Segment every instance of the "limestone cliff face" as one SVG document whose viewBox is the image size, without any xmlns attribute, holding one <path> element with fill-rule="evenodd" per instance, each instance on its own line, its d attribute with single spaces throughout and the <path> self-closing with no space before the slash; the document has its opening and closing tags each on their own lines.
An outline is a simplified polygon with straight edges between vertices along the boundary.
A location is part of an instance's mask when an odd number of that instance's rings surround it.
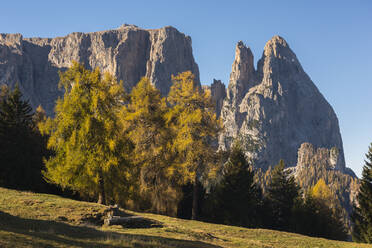
<svg viewBox="0 0 372 248">
<path fill-rule="evenodd" d="M 330 149 L 322 147 L 316 147 L 309 143 L 303 143 L 299 148 L 297 154 L 298 154 L 297 159 L 297 164 L 293 168 L 296 172 L 303 171 L 307 171 L 311 167 L 317 166 L 318 167 L 328 171 L 337 169 L 337 167 L 341 162 L 342 157 L 340 155 L 338 148 L 334 147 L 330 148 Z M 346 167 L 342 172 L 349 175 L 353 178 L 356 178 L 356 176 L 352 170 Z"/>
<path fill-rule="evenodd" d="M 181 33 L 172 27 L 150 30 L 144 30 L 132 25 L 124 25 L 117 29 L 90 33 L 72 33 L 66 36 L 50 39 L 46 38 L 24 38 L 19 34 L 0 34 L 0 84 L 7 84 L 12 86 L 18 82 L 26 98 L 30 100 L 33 107 L 41 104 L 48 114 L 52 114 L 55 101 L 62 93 L 58 88 L 58 71 L 63 71 L 70 66 L 72 60 L 82 62 L 90 69 L 98 67 L 103 71 L 107 71 L 115 75 L 118 80 L 123 80 L 125 90 L 130 91 L 143 76 L 147 76 L 160 91 L 164 95 L 168 94 L 171 83 L 171 76 L 190 69 L 195 75 L 199 84 L 199 69 L 193 58 L 191 42 L 191 38 Z"/>
<path fill-rule="evenodd" d="M 317 147 L 334 148 L 338 153 L 337 161 L 332 162 L 332 166 L 337 170 L 345 171 L 345 164 L 343 146 L 336 114 L 306 73 L 305 73 L 296 56 L 284 39 L 276 35 L 266 44 L 262 57 L 258 62 L 257 71 L 253 65 L 253 56 L 250 50 L 241 41 L 237 45 L 226 97 L 223 103 L 221 114 L 225 130 L 219 137 L 220 149 L 228 149 L 235 138 L 241 139 L 246 150 L 247 155 L 254 160 L 257 167 L 264 169 L 276 164 L 283 158 L 288 166 L 295 166 L 297 162 L 297 151 L 303 143 L 308 142 Z"/>
<path fill-rule="evenodd" d="M 146 65 L 146 75 L 155 85 L 159 89 L 163 95 L 167 95 L 171 85 L 171 75 L 175 75 L 181 72 L 188 71 L 186 70 L 192 71 L 196 78 L 196 81 L 200 84 L 198 65 L 195 62 L 193 56 L 191 42 L 191 38 L 181 33 L 174 28 L 170 27 L 164 27 L 166 28 L 155 30 L 150 30 L 150 43 L 151 43 L 149 59 Z"/>
</svg>

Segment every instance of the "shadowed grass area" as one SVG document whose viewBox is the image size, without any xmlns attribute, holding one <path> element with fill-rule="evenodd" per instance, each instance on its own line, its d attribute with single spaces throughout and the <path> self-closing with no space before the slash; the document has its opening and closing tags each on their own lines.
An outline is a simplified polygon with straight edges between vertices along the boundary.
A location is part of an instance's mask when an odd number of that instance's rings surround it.
<svg viewBox="0 0 372 248">
<path fill-rule="evenodd" d="M 211 247 L 274 247 L 285 248 L 290 247 L 307 248 L 318 247 L 353 248 L 372 247 L 371 245 L 334 241 L 318 238 L 313 238 L 297 234 L 261 229 L 251 229 L 206 223 L 197 221 L 185 220 L 159 215 L 126 211 L 127 214 L 138 215 L 163 224 L 158 227 L 148 228 L 126 228 L 122 226 L 102 226 L 98 225 L 102 219 L 106 206 L 97 204 L 72 200 L 52 195 L 25 192 L 0 188 L 0 247 L 139 247 Z"/>
<path fill-rule="evenodd" d="M 6 213 L 0 212 L 0 247 L 26 247 L 30 246 L 35 247 L 98 247 L 106 248 L 117 247 L 207 247 L 213 248 L 217 246 L 202 243 L 202 242 L 183 240 L 171 239 L 160 237 L 144 235 L 129 234 L 99 230 L 93 227 L 85 226 L 76 226 L 64 223 L 53 221 L 41 220 L 25 219 L 11 215 Z"/>
</svg>

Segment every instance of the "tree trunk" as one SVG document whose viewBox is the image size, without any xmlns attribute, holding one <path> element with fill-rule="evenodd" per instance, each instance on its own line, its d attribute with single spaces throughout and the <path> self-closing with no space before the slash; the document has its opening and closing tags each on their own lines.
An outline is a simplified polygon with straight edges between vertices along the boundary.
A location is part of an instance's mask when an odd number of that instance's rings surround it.
<svg viewBox="0 0 372 248">
<path fill-rule="evenodd" d="M 199 185 L 198 181 L 197 176 L 195 176 L 195 180 L 193 186 L 193 196 L 192 211 L 192 215 L 191 219 L 193 220 L 197 220 L 199 216 L 198 217 L 199 211 Z"/>
<path fill-rule="evenodd" d="M 101 204 L 106 204 L 106 199 L 104 187 L 104 181 L 103 176 L 101 171 L 99 174 L 99 182 L 98 180 L 99 186 L 98 184 L 99 188 L 99 191 L 98 202 L 96 203 Z"/>
</svg>

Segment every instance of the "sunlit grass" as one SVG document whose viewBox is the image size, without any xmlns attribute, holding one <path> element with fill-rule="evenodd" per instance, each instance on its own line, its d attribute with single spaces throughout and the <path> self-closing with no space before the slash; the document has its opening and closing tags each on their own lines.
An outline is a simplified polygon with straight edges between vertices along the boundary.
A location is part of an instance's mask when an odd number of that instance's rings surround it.
<svg viewBox="0 0 372 248">
<path fill-rule="evenodd" d="M 93 225 L 103 213 L 106 207 L 98 204 L 71 200 L 57 196 L 24 192 L 0 188 L 0 247 L 266 247 L 285 248 L 289 247 L 308 248 L 318 247 L 353 248 L 372 247 L 372 245 L 359 244 L 348 242 L 333 241 L 319 238 L 313 238 L 297 234 L 261 229 L 251 229 L 173 218 L 165 216 L 145 213 L 126 212 L 136 214 L 163 223 L 163 227 L 147 228 L 124 228 L 120 226 L 105 226 Z"/>
</svg>

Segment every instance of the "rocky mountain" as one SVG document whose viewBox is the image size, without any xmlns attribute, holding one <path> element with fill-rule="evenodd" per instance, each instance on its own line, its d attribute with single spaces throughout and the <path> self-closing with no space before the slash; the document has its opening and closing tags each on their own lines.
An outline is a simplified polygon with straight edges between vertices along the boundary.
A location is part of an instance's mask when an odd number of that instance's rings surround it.
<svg viewBox="0 0 372 248">
<path fill-rule="evenodd" d="M 329 149 L 320 147 L 316 148 L 311 143 L 303 143 L 298 150 L 298 159 L 296 167 L 291 167 L 291 169 L 298 180 L 301 187 L 306 189 L 316 184 L 319 179 L 323 179 L 331 189 L 339 198 L 343 205 L 347 205 L 347 209 L 350 213 L 352 204 L 356 199 L 356 196 L 359 185 L 358 179 L 352 170 L 348 168 L 345 174 L 341 172 L 343 171 L 335 170 L 335 165 L 337 164 L 338 154 L 336 148 Z"/>
<path fill-rule="evenodd" d="M 225 129 L 219 138 L 219 145 L 221 149 L 229 149 L 234 139 L 240 139 L 245 148 L 248 157 L 254 160 L 256 167 L 266 170 L 270 166 L 276 165 L 281 158 L 289 166 L 295 166 L 297 162 L 297 152 L 303 143 L 309 143 L 316 147 L 322 147 L 330 150 L 329 165 L 334 169 L 351 174 L 351 170 L 346 169 L 342 141 L 339 129 L 337 116 L 332 108 L 303 69 L 295 54 L 284 39 L 275 35 L 265 46 L 264 51 L 255 68 L 253 55 L 250 49 L 241 42 L 237 44 L 235 51 L 235 59 L 233 63 L 227 93 L 222 105 L 221 116 Z M 301 153 L 299 162 L 302 163 L 305 157 Z"/>
<path fill-rule="evenodd" d="M 318 147 L 318 148 L 313 145 L 309 143 L 303 143 L 298 150 L 297 157 L 297 163 L 295 167 L 293 167 L 295 174 L 299 174 L 303 171 L 307 171 L 308 167 L 315 166 L 321 167 L 325 170 L 335 170 L 338 163 L 340 163 L 340 155 L 339 151 L 335 146 L 329 149 L 322 147 Z M 344 173 L 356 178 L 354 172 L 349 168 L 345 168 Z M 308 184 L 311 185 L 311 183 Z M 316 179 L 311 179 L 314 180 Z"/>
<path fill-rule="evenodd" d="M 193 58 L 191 42 L 191 38 L 172 27 L 167 27 L 151 30 L 145 30 L 132 25 L 124 25 L 117 29 L 90 33 L 72 33 L 64 37 L 52 38 L 25 38 L 20 34 L 0 34 L 0 84 L 7 84 L 11 86 L 18 83 L 26 98 L 30 100 L 32 106 L 37 107 L 40 103 L 48 114 L 52 115 L 55 101 L 62 93 L 58 88 L 58 71 L 62 71 L 71 65 L 72 60 L 84 63 L 86 67 L 91 68 L 99 67 L 100 69 L 114 74 L 118 80 L 123 80 L 125 89 L 129 91 L 144 76 L 148 77 L 164 96 L 168 93 L 171 83 L 171 76 L 190 69 L 195 75 L 199 83 L 199 69 Z"/>
</svg>

